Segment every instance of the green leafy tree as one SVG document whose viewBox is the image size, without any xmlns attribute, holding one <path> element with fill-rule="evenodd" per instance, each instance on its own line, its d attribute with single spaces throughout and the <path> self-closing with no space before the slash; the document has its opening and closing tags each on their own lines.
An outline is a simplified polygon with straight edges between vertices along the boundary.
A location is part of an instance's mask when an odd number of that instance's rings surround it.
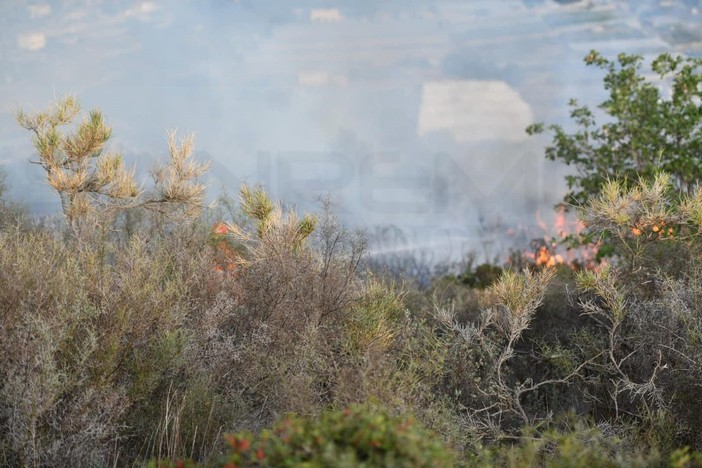
<svg viewBox="0 0 702 468">
<path fill-rule="evenodd" d="M 674 189 L 679 193 L 691 193 L 702 175 L 702 72 L 702 60 L 667 54 L 659 55 L 651 64 L 651 70 L 658 78 L 653 80 L 643 72 L 643 57 L 636 55 L 620 54 L 616 60 L 610 60 L 592 50 L 583 60 L 589 66 L 595 66 L 605 71 L 604 87 L 608 94 L 607 99 L 599 105 L 601 121 L 597 121 L 595 112 L 573 99 L 569 102 L 570 114 L 576 129 L 572 134 L 559 125 L 538 123 L 527 128 L 528 134 L 537 134 L 547 131 L 553 132 L 553 141 L 546 148 L 546 157 L 575 167 L 575 172 L 566 178 L 569 190 L 562 203 L 566 207 L 573 205 L 583 206 L 593 195 L 599 194 L 608 180 L 620 180 L 627 184 L 636 183 L 640 178 L 649 179 L 662 170 L 670 174 Z"/>
</svg>

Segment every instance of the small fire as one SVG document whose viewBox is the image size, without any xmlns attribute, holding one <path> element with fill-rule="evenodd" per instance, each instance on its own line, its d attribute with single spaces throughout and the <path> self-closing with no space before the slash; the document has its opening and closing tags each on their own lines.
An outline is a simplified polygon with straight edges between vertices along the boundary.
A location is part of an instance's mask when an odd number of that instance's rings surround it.
<svg viewBox="0 0 702 468">
<path fill-rule="evenodd" d="M 522 230 L 522 234 L 531 237 L 530 248 L 520 254 L 523 258 L 536 267 L 555 267 L 559 265 L 566 265 L 572 268 L 593 268 L 596 264 L 595 260 L 599 244 L 590 247 L 570 248 L 564 248 L 563 243 L 569 236 L 581 234 L 585 227 L 581 222 L 569 218 L 563 209 L 555 212 L 555 217 L 547 222 L 540 211 L 535 212 L 536 225 L 541 232 L 535 232 L 534 228 Z"/>
<path fill-rule="evenodd" d="M 210 237 L 215 251 L 216 257 L 213 268 L 215 272 L 234 274 L 237 269 L 237 262 L 238 254 L 234 249 L 227 238 L 229 231 L 229 227 L 223 222 L 218 222 L 213 225 Z"/>
<path fill-rule="evenodd" d="M 212 229 L 212 233 L 218 235 L 226 235 L 229 231 L 228 227 L 227 227 L 226 223 L 222 222 L 216 222 Z"/>
<path fill-rule="evenodd" d="M 639 225 L 631 227 L 631 233 L 636 237 L 644 236 L 650 239 L 660 239 L 673 237 L 675 232 L 672 226 L 666 226 L 665 221 L 659 221 L 661 222 L 650 225 L 650 233 L 648 225 Z"/>
<path fill-rule="evenodd" d="M 532 247 L 535 249 L 532 255 L 531 251 L 529 257 L 533 257 L 535 265 L 541 267 L 553 267 L 564 263 L 563 255 L 554 253 L 558 243 L 552 242 L 549 246 L 544 239 L 535 239 L 532 243 Z"/>
</svg>

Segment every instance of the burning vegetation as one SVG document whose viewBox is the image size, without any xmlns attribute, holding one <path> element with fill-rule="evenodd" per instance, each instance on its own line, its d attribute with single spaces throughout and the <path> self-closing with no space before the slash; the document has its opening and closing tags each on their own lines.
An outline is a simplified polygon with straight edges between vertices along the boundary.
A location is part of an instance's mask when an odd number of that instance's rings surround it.
<svg viewBox="0 0 702 468">
<path fill-rule="evenodd" d="M 522 268 L 530 266 L 538 268 L 548 268 L 562 265 L 577 270 L 594 268 L 598 263 L 597 255 L 601 242 L 587 243 L 582 241 L 585 231 L 585 225 L 563 209 L 560 209 L 554 213 L 545 217 L 539 209 L 535 214 L 535 224 L 531 226 L 520 226 L 507 230 L 508 237 L 517 245 L 523 245 L 528 239 L 528 247 L 512 250 L 505 263 L 510 267 Z"/>
<path fill-rule="evenodd" d="M 637 75 L 639 58 L 621 54 L 616 65 L 592 53 L 587 60 L 609 70 L 607 85 L 613 96 L 602 108 L 620 113 L 622 134 L 610 123 L 595 135 L 598 146 L 578 154 L 593 125 L 588 108 L 575 108 L 573 116 L 586 132 L 570 136 L 553 125 L 562 152 L 547 148 L 547 155 L 584 166 L 586 178 L 576 182 L 579 221 L 562 211 L 545 220 L 537 211 L 535 227 L 489 231 L 526 248 L 510 255 L 507 269 L 485 263 L 456 278 L 443 277 L 426 289 L 384 280 L 362 266 L 366 242 L 339 225 L 331 213 L 299 216 L 276 203 L 261 189 L 241 189 L 241 222 L 210 224 L 194 215 L 177 222 L 172 212 L 190 214 L 204 210 L 196 176 L 201 166 L 187 164 L 191 143 L 171 144 L 171 169 L 162 170 L 153 198 L 107 187 L 132 186 L 115 157 L 106 166 L 85 164 L 84 157 L 96 158 L 108 133 L 97 116 L 76 132 L 100 143 L 82 149 L 43 124 L 63 122 L 73 105 L 51 115 L 19 118 L 32 131 L 47 177 L 66 201 L 64 231 L 7 219 L 4 202 L 0 206 L 0 466 L 223 466 L 333 465 L 339 461 L 424 466 L 505 466 L 702 466 L 702 346 L 702 194 L 699 158 L 700 115 L 698 101 L 702 93 L 702 63 L 664 55 L 653 66 L 662 75 L 678 70 L 672 102 L 663 99 Z M 129 206 L 138 211 L 154 201 L 140 225 L 121 230 L 118 217 L 100 216 L 101 223 L 71 221 Z M 650 153 L 654 168 L 643 170 L 648 161 L 626 159 L 665 145 L 669 154 Z M 611 164 L 621 162 L 637 171 L 638 183 Z M 615 262 L 593 269 L 601 253 L 611 254 Z M 601 167 L 623 173 L 609 179 Z M 391 414 L 413 414 L 418 420 L 395 418 Z M 653 115 L 646 133 L 638 133 Z M 632 118 L 643 121 L 631 129 Z"/>
</svg>

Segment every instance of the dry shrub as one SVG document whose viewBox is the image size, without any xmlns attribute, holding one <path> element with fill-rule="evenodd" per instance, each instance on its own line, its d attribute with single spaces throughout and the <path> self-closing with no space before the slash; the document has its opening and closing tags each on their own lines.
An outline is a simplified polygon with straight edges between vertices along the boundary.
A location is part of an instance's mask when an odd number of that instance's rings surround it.
<svg viewBox="0 0 702 468">
<path fill-rule="evenodd" d="M 102 464 L 113 458 L 124 459 L 134 455 L 135 446 L 157 425 L 149 417 L 152 408 L 157 408 L 167 393 L 169 383 L 182 379 L 192 338 L 187 326 L 196 304 L 204 306 L 214 301 L 198 292 L 207 272 L 206 251 L 191 249 L 188 261 L 170 253 L 179 246 L 176 240 L 155 245 L 137 236 L 121 249 L 115 250 L 105 246 L 62 242 L 47 234 L 11 231 L 0 234 L 0 264 L 2 319 L 0 351 L 5 358 L 0 364 L 1 388 L 2 457 L 10 463 L 59 465 L 74 464 Z"/>
<path fill-rule="evenodd" d="M 3 361 L 0 365 L 2 376 L 2 404 L 4 443 L 4 458 L 14 463 L 29 464 L 65 464 L 69 462 L 93 462 L 105 456 L 111 442 L 117 434 L 118 418 L 125 408 L 121 387 L 89 377 L 103 375 L 104 367 L 94 357 L 100 353 L 100 330 L 87 324 L 102 315 L 98 305 L 90 303 L 90 297 L 99 295 L 98 269 L 95 257 L 83 251 L 78 257 L 72 255 L 58 242 L 43 234 L 25 235 L 17 233 L 3 233 L 0 239 L 0 273 L 3 285 L 0 301 L 3 305 L 1 337 Z"/>
<path fill-rule="evenodd" d="M 699 306 L 702 296 L 700 269 L 700 227 L 702 208 L 702 191 L 680 197 L 673 195 L 670 179 L 666 174 L 660 174 L 650 181 L 640 181 L 638 185 L 628 189 L 616 182 L 607 182 L 602 194 L 581 210 L 581 216 L 592 235 L 611 238 L 617 255 L 610 264 L 596 271 L 579 274 L 577 299 L 583 314 L 591 318 L 592 332 L 573 337 L 572 354 L 575 359 L 589 359 L 591 364 L 584 373 L 583 399 L 591 405 L 592 414 L 600 419 L 633 426 L 647 444 L 669 451 L 687 443 L 698 449 L 702 447 L 700 410 L 697 397 L 702 372 L 699 342 L 702 323 Z"/>
<path fill-rule="evenodd" d="M 702 325 L 699 312 L 702 301 L 702 270 L 696 257 L 687 255 L 682 272 L 669 270 L 681 245 L 698 253 L 698 194 L 677 204 L 656 183 L 631 192 L 605 193 L 611 203 L 624 204 L 626 213 L 593 203 L 588 225 L 619 239 L 622 255 L 609 268 L 579 274 L 576 295 L 552 293 L 573 278 L 552 282 L 553 270 L 506 272 L 486 291 L 462 291 L 455 282 L 438 282 L 423 295 L 358 270 L 365 245 L 363 238 L 342 228 L 327 207 L 320 216 L 299 217 L 271 201 L 261 189 L 245 189 L 241 197 L 247 218 L 211 232 L 212 219 L 182 226 L 146 216 L 121 233 L 105 231 L 77 238 L 15 228 L 0 230 L 0 460 L 4 465 L 124 465 L 155 459 L 211 461 L 224 451 L 223 432 L 264 429 L 287 411 L 314 418 L 329 408 L 375 400 L 395 413 L 412 412 L 457 451 L 476 450 L 481 442 L 518 439 L 525 427 L 547 444 L 558 415 L 576 409 L 627 440 L 625 450 L 641 446 L 669 452 L 685 443 L 699 449 L 702 430 L 697 392 L 702 375 Z M 651 254 L 661 242 L 671 258 L 663 271 L 652 268 Z M 657 234 L 663 222 L 676 234 L 662 238 Z M 565 308 L 556 321 L 548 319 L 549 308 Z M 645 237 L 631 227 L 648 226 Z M 642 277 L 653 284 L 641 286 Z"/>
<path fill-rule="evenodd" d="M 260 189 L 244 189 L 241 194 L 244 208 L 251 218 L 248 225 L 230 225 L 230 231 L 242 254 L 234 280 L 239 292 L 235 300 L 220 298 L 213 308 L 204 312 L 197 326 L 208 339 L 204 345 L 208 356 L 207 365 L 222 372 L 223 378 L 214 386 L 247 409 L 239 423 L 241 428 L 256 429 L 269 424 L 284 412 L 293 411 L 303 414 L 315 414 L 339 397 L 340 383 L 356 364 L 348 357 L 345 331 L 354 320 L 359 310 L 356 305 L 367 293 L 356 271 L 365 246 L 362 236 L 342 229 L 329 210 L 323 212 L 319 222 L 311 216 L 299 218 L 270 201 Z"/>
</svg>

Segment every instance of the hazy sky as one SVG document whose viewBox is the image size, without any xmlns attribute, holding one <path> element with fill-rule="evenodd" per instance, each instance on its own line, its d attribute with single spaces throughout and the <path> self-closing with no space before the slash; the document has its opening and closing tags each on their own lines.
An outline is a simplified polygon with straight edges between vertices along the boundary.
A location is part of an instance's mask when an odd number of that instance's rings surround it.
<svg viewBox="0 0 702 468">
<path fill-rule="evenodd" d="M 200 156 L 216 161 L 210 180 L 213 194 L 222 186 L 235 193 L 241 181 L 261 183 L 288 202 L 307 208 L 317 194 L 329 193 L 347 222 L 364 225 L 395 224 L 417 231 L 421 243 L 446 235 L 459 239 L 474 237 L 479 215 L 489 220 L 502 217 L 508 225 L 530 219 L 539 207 L 546 211 L 563 195 L 562 170 L 543 161 L 543 140 L 527 138 L 523 127 L 535 121 L 565 121 L 567 99 L 574 97 L 595 105 L 602 96 L 601 74 L 584 66 L 581 58 L 593 47 L 610 56 L 620 52 L 637 52 L 649 57 L 665 50 L 699 56 L 702 42 L 700 2 L 696 0 L 567 1 L 537 0 L 357 0 L 101 1 L 97 0 L 32 2 L 0 1 L 0 162 L 8 173 L 13 194 L 43 212 L 56 208 L 55 197 L 42 182 L 41 168 L 25 163 L 32 155 L 29 134 L 14 123 L 15 109 L 44 109 L 54 97 L 75 93 L 85 109 L 101 107 L 113 127 L 113 146 L 145 171 L 165 152 L 166 128 L 195 133 Z"/>
</svg>

